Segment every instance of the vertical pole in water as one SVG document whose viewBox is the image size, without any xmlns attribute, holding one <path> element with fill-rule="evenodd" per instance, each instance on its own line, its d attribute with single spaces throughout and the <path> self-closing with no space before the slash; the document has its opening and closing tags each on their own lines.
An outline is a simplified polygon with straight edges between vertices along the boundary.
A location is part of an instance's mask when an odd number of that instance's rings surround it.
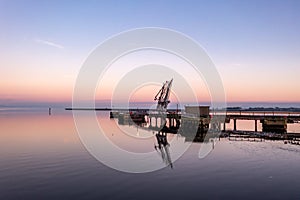
<svg viewBox="0 0 300 200">
<path fill-rule="evenodd" d="M 236 131 L 236 119 L 234 119 L 234 131 Z"/>
<path fill-rule="evenodd" d="M 255 120 L 255 132 L 257 132 L 257 120 Z"/>
<path fill-rule="evenodd" d="M 49 117 L 51 114 L 51 108 L 50 106 L 48 111 Z"/>
</svg>

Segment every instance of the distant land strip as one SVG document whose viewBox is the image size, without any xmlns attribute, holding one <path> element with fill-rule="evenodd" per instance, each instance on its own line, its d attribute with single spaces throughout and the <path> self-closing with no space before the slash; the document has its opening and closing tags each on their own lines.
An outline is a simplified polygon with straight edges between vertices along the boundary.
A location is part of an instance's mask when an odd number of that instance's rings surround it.
<svg viewBox="0 0 300 200">
<path fill-rule="evenodd" d="M 65 110 L 74 110 L 91 111 L 139 111 L 143 112 L 143 111 L 145 112 L 150 111 L 154 111 L 157 109 L 153 109 L 137 108 L 109 108 L 105 107 L 107 108 L 65 108 Z M 180 111 L 182 110 L 180 109 L 168 109 L 167 111 L 171 112 Z"/>
<path fill-rule="evenodd" d="M 225 111 L 244 112 L 300 112 L 300 108 L 291 107 L 289 108 L 269 107 L 251 107 L 247 108 L 235 107 L 228 107 L 225 109 L 214 109 L 211 111 Z M 148 111 L 155 111 L 156 109 L 136 108 L 107 108 L 109 107 L 101 108 L 76 108 L 68 107 L 64 109 L 67 110 L 74 110 L 99 111 L 143 111 L 147 112 Z M 168 109 L 169 112 L 181 111 L 181 109 Z"/>
<path fill-rule="evenodd" d="M 251 107 L 247 108 L 237 107 L 227 107 L 226 111 L 241 111 L 258 112 L 256 111 L 263 112 L 274 112 L 272 111 L 279 112 L 300 112 L 300 108 L 291 107 L 287 108 L 273 107 Z"/>
</svg>

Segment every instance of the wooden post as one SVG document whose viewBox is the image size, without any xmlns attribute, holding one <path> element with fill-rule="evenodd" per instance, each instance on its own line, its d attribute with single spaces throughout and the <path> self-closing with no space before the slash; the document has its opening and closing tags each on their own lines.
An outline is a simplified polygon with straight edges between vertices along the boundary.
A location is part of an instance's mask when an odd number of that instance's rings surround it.
<svg viewBox="0 0 300 200">
<path fill-rule="evenodd" d="M 234 119 L 234 131 L 236 131 L 236 119 Z"/>
<path fill-rule="evenodd" d="M 257 120 L 255 120 L 255 132 L 257 132 Z"/>
</svg>

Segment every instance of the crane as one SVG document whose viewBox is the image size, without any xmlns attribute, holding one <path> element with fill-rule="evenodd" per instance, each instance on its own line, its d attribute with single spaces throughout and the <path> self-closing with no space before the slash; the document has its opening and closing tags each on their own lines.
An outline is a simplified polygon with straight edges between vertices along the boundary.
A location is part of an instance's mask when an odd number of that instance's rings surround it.
<svg viewBox="0 0 300 200">
<path fill-rule="evenodd" d="M 157 99 L 157 109 L 158 111 L 162 111 L 166 112 L 167 111 L 167 107 L 170 102 L 169 98 L 171 90 L 172 84 L 173 79 L 169 80 L 171 81 L 166 81 L 163 85 L 162 87 L 156 95 L 154 99 L 156 101 Z"/>
<path fill-rule="evenodd" d="M 161 156 L 166 165 L 172 166 L 170 167 L 173 168 L 173 166 L 169 150 L 169 146 L 170 146 L 167 140 L 167 133 L 163 130 L 166 125 L 166 119 L 167 107 L 170 102 L 169 98 L 171 90 L 173 79 L 169 80 L 171 81 L 166 81 L 163 85 L 162 87 L 156 95 L 154 99 L 157 103 L 157 107 L 156 109 L 161 116 L 161 129 L 156 133 L 156 137 L 158 145 L 153 146 Z"/>
</svg>

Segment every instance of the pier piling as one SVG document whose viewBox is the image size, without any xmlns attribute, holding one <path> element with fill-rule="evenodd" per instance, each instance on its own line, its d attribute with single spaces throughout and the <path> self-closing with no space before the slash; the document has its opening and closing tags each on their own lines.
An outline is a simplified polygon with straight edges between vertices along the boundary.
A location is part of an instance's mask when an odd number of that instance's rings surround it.
<svg viewBox="0 0 300 200">
<path fill-rule="evenodd" d="M 234 119 L 234 131 L 236 131 L 237 130 L 236 125 L 236 119 Z"/>
</svg>

